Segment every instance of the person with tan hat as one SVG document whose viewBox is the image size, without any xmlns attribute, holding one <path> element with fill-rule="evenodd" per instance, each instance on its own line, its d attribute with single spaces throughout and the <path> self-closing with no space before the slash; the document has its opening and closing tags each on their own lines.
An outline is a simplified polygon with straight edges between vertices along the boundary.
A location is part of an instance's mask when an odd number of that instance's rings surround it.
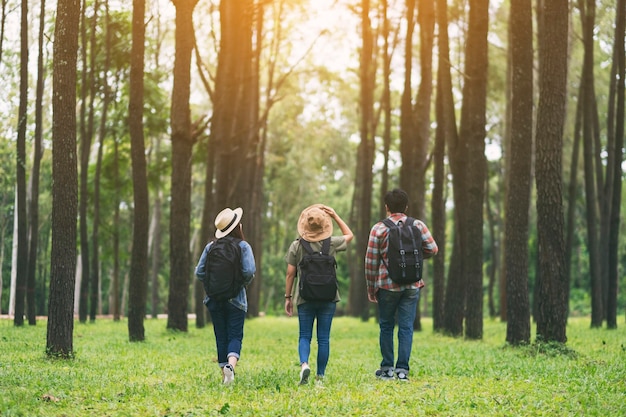
<svg viewBox="0 0 626 417">
<path fill-rule="evenodd" d="M 338 290 L 335 290 L 334 298 L 330 301 L 308 300 L 303 297 L 300 287 L 302 283 L 302 262 L 306 254 L 306 249 L 304 245 L 310 246 L 312 250 L 321 253 L 326 248 L 328 256 L 334 257 L 335 253 L 347 250 L 347 245 L 353 238 L 353 233 L 341 217 L 337 214 L 333 208 L 320 204 L 314 204 L 304 209 L 299 218 L 297 227 L 299 238 L 291 243 L 285 258 L 287 264 L 285 300 L 285 311 L 288 316 L 293 316 L 294 296 L 299 320 L 299 339 L 298 350 L 301 367 L 299 381 L 301 385 L 308 383 L 311 370 L 309 364 L 310 347 L 312 336 L 314 321 L 317 320 L 317 341 L 318 345 L 317 362 L 317 382 L 322 383 L 329 357 L 330 333 L 332 321 L 336 308 L 336 304 L 340 299 Z M 341 230 L 342 236 L 333 236 L 333 218 Z M 294 287 L 297 275 L 298 281 Z"/>
<path fill-rule="evenodd" d="M 223 384 L 230 384 L 234 382 L 235 368 L 240 357 L 243 336 L 244 322 L 248 307 L 246 291 L 246 287 L 252 280 L 256 271 L 254 255 L 251 247 L 245 240 L 241 220 L 244 211 L 240 208 L 233 209 L 227 208 L 217 214 L 214 224 L 216 228 L 215 239 L 208 243 L 203 251 L 195 271 L 197 277 L 203 284 L 207 295 L 203 301 L 210 312 L 214 329 L 219 365 L 222 371 Z"/>
</svg>

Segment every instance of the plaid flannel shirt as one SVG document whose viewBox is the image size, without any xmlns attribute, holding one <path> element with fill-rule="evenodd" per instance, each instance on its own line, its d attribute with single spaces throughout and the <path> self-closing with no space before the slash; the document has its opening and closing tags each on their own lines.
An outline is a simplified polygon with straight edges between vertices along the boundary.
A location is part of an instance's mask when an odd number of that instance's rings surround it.
<svg viewBox="0 0 626 417">
<path fill-rule="evenodd" d="M 401 291 L 405 289 L 418 288 L 417 283 L 406 285 L 397 284 L 390 279 L 386 265 L 387 261 L 388 239 L 389 228 L 381 221 L 375 224 L 372 228 L 370 232 L 365 260 L 365 275 L 368 294 L 374 297 L 378 289 L 382 289 L 394 291 Z M 438 251 L 438 247 L 427 226 L 420 220 L 416 219 L 414 224 L 421 232 L 422 242 L 422 246 L 424 258 L 428 258 L 436 255 Z M 389 218 L 396 224 L 400 221 L 406 221 L 407 216 L 402 213 L 394 213 Z"/>
</svg>

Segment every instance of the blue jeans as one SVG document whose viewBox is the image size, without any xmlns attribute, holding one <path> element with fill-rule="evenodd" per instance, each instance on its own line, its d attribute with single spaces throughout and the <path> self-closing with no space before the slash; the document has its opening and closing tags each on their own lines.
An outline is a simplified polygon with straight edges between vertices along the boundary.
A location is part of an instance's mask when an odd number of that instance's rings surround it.
<svg viewBox="0 0 626 417">
<path fill-rule="evenodd" d="M 330 333 L 332 321 L 336 308 L 336 302 L 306 302 L 298 306 L 299 330 L 299 343 L 298 347 L 299 353 L 300 363 L 309 362 L 310 348 L 314 321 L 317 317 L 317 341 L 318 345 L 317 362 L 317 376 L 324 376 L 329 357 L 330 349 Z"/>
<path fill-rule="evenodd" d="M 379 340 L 382 357 L 381 367 L 382 371 L 394 369 L 394 329 L 397 317 L 398 329 L 398 356 L 395 365 L 396 372 L 399 370 L 409 371 L 409 361 L 412 347 L 413 335 L 413 325 L 416 313 L 417 304 L 419 299 L 419 289 L 409 289 L 401 291 L 392 291 L 379 289 L 377 293 L 377 297 L 379 309 L 379 323 L 380 331 Z"/>
<path fill-rule="evenodd" d="M 210 298 L 207 303 L 207 307 L 211 314 L 215 337 L 218 356 L 218 361 L 221 368 L 228 363 L 228 358 L 233 356 L 239 359 L 242 345 L 244 321 L 246 313 L 233 305 L 227 300 L 223 301 L 216 301 Z"/>
</svg>

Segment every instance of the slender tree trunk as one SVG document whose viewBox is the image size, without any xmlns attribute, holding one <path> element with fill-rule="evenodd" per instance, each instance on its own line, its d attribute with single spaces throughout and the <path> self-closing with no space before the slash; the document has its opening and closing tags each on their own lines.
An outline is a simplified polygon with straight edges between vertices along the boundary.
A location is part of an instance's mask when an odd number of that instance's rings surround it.
<svg viewBox="0 0 626 417">
<path fill-rule="evenodd" d="M 433 156 L 434 162 L 434 184 L 432 202 L 433 229 L 431 233 L 435 236 L 439 249 L 438 255 L 433 259 L 433 326 L 435 331 L 444 331 L 445 262 L 446 246 L 447 237 L 445 232 L 446 226 L 445 193 L 446 180 L 444 159 L 445 155 L 446 137 L 455 144 L 457 135 L 450 69 L 448 30 L 447 7 L 447 0 L 437 0 L 436 6 L 437 14 L 439 62 L 438 63 L 436 105 L 436 112 L 437 126 L 435 135 L 435 148 Z"/>
<path fill-rule="evenodd" d="M 26 187 L 26 137 L 28 90 L 28 2 L 21 1 L 21 23 L 20 71 L 20 95 L 18 115 L 16 164 L 17 194 L 17 243 L 16 288 L 14 326 L 20 326 L 24 325 L 25 303 L 28 269 L 28 229 Z"/>
<path fill-rule="evenodd" d="M 193 45 L 193 21 L 192 16 L 197 0 L 173 0 L 176 7 L 176 50 L 174 68 L 174 84 L 172 96 L 171 121 L 172 129 L 172 175 L 170 213 L 170 279 L 167 328 L 183 331 L 188 331 L 187 315 L 188 311 L 189 279 L 192 272 L 189 252 L 191 205 L 191 157 L 193 145 L 189 105 L 191 56 Z"/>
<path fill-rule="evenodd" d="M 99 140 L 95 174 L 94 181 L 93 225 L 91 238 L 93 251 L 92 257 L 90 290 L 90 321 L 95 321 L 100 303 L 100 289 L 99 244 L 100 202 L 100 186 L 104 143 L 106 136 L 106 127 L 108 108 L 110 101 L 110 91 L 106 76 L 103 79 L 103 86 L 102 109 L 98 134 Z M 105 20 L 104 24 L 106 32 L 104 74 L 108 73 L 110 66 L 111 44 L 111 36 L 108 1 L 105 1 Z M 96 50 L 93 46 L 91 50 Z"/>
<path fill-rule="evenodd" d="M 373 115 L 373 94 L 375 82 L 373 71 L 373 37 L 371 23 L 369 16 L 370 6 L 370 0 L 362 0 L 361 5 L 362 45 L 360 60 L 360 108 L 361 112 L 360 127 L 360 142 L 357 148 L 357 168 L 355 188 L 353 202 L 354 227 L 355 235 L 355 251 L 358 259 L 364 259 L 371 226 L 371 214 L 373 177 L 372 170 L 374 155 L 374 134 L 371 130 Z M 356 262 L 351 279 L 348 300 L 348 314 L 365 320 L 369 319 L 369 308 L 367 297 L 366 287 L 363 283 L 364 271 L 364 261 Z"/>
<path fill-rule="evenodd" d="M 568 0 L 552 0 L 541 3 L 538 12 L 543 22 L 539 24 L 538 40 L 539 50 L 539 98 L 536 133 L 537 147 L 536 170 L 537 202 L 537 221 L 539 252 L 539 265 L 538 272 L 540 277 L 537 298 L 537 338 L 542 341 L 566 343 L 567 301 L 566 295 L 569 283 L 565 274 L 564 229 L 562 194 L 562 141 L 565 116 L 568 42 Z"/>
<path fill-rule="evenodd" d="M 608 293 L 606 311 L 607 328 L 612 329 L 617 328 L 617 306 L 619 271 L 619 239 L 623 175 L 622 171 L 624 139 L 625 93 L 625 79 L 626 75 L 625 60 L 626 1 L 618 0 L 616 8 L 615 38 L 612 73 L 618 76 L 612 77 L 611 90 L 615 90 L 615 101 L 611 100 L 610 108 L 615 108 L 615 119 L 613 136 L 615 141 L 614 148 L 615 156 L 613 160 L 614 166 L 612 173 L 614 178 L 612 184 L 613 188 L 611 204 L 610 227 L 608 249 L 609 253 L 608 262 Z M 614 126 L 610 121 L 609 126 Z"/>
<path fill-rule="evenodd" d="M 88 193 L 88 173 L 89 159 L 91 151 L 91 142 L 92 138 L 88 133 L 87 123 L 88 93 L 89 86 L 88 75 L 89 71 L 87 57 L 89 47 L 87 43 L 86 0 L 82 0 L 81 14 L 80 35 L 82 72 L 80 86 L 80 94 L 81 98 L 80 105 L 79 121 L 80 131 L 80 181 L 79 214 L 80 250 L 81 262 L 81 275 L 79 291 L 79 303 L 78 307 L 79 317 L 79 321 L 83 324 L 87 319 L 89 286 L 89 270 L 90 266 L 89 259 L 89 246 L 87 217 Z"/>
<path fill-rule="evenodd" d="M 506 199 L 505 240 L 505 253 L 507 324 L 506 342 L 513 345 L 528 344 L 530 340 L 530 313 L 528 287 L 528 264 L 529 254 L 528 245 L 533 139 L 532 125 L 533 119 L 533 81 L 532 12 L 530 0 L 511 0 L 510 18 L 511 78 L 511 140 L 510 144 L 508 182 Z"/>
<path fill-rule="evenodd" d="M 34 139 L 33 162 L 30 184 L 31 188 L 30 196 L 29 231 L 29 244 L 27 290 L 28 321 L 30 325 L 36 325 L 36 307 L 35 292 L 37 271 L 39 228 L 39 196 L 40 174 L 40 166 L 43 153 L 42 147 L 43 101 L 43 97 L 45 74 L 43 63 L 43 55 L 45 16 L 45 0 L 41 0 L 40 11 L 38 43 L 37 76 L 35 113 L 35 130 Z"/>
<path fill-rule="evenodd" d="M 73 305 L 76 263 L 76 220 L 78 212 L 78 185 L 76 143 L 76 70 L 80 8 L 79 0 L 58 0 L 55 27 L 55 38 L 53 50 L 53 148 L 52 152 L 53 166 L 52 242 L 50 276 L 50 288 L 46 351 L 49 356 L 66 357 L 73 357 Z"/>
<path fill-rule="evenodd" d="M 133 30 L 131 52 L 129 117 L 129 128 L 131 139 L 131 150 L 134 199 L 133 239 L 131 259 L 128 310 L 128 320 L 129 340 L 133 342 L 145 340 L 144 322 L 146 310 L 148 266 L 149 202 L 143 126 L 144 88 L 143 79 L 144 73 L 145 29 L 145 0 L 133 0 Z"/>
<path fill-rule="evenodd" d="M 488 0 L 470 0 L 468 35 L 466 51 L 466 77 L 463 89 L 463 105 L 461 113 L 460 136 L 465 148 L 465 157 L 468 161 L 467 171 L 462 174 L 467 176 L 466 186 L 463 191 L 466 196 L 466 205 L 455 208 L 465 212 L 463 219 L 465 223 L 460 241 L 464 268 L 464 278 L 467 282 L 466 313 L 466 325 L 465 336 L 469 339 L 481 339 L 483 328 L 483 283 L 482 260 L 484 185 L 486 171 L 485 146 L 486 100 L 487 86 L 487 66 Z"/>
<path fill-rule="evenodd" d="M 594 155 L 593 117 L 594 87 L 593 66 L 595 14 L 595 4 L 593 0 L 585 1 L 581 0 L 579 5 L 582 17 L 584 54 L 583 71 L 581 79 L 582 87 L 582 128 L 585 188 L 587 231 L 587 246 L 589 253 L 589 258 L 592 308 L 591 321 L 591 327 L 601 327 L 604 315 L 602 297 L 602 282 L 600 270 L 599 257 L 598 203 L 599 191 L 596 187 L 596 178 Z"/>
<path fill-rule="evenodd" d="M 411 105 L 410 64 L 405 65 L 405 76 L 409 83 L 405 80 L 405 90 L 403 94 L 403 116 L 406 108 L 408 121 L 402 124 L 401 139 L 401 147 L 402 163 L 400 175 L 400 186 L 409 193 L 409 210 L 416 218 L 425 219 L 425 176 L 429 158 L 430 118 L 432 90 L 432 52 L 434 41 L 435 12 L 433 2 L 429 0 L 417 0 L 417 19 L 420 29 L 420 82 L 415 101 L 415 106 Z M 418 303 L 414 326 L 414 330 L 421 330 L 421 320 L 420 307 Z M 411 58 L 410 50 L 412 46 L 412 35 L 407 34 L 407 46 L 405 51 L 407 61 Z M 413 11 L 409 11 L 407 18 L 409 27 L 413 27 Z M 407 0 L 407 9 L 415 9 L 415 0 Z"/>
</svg>

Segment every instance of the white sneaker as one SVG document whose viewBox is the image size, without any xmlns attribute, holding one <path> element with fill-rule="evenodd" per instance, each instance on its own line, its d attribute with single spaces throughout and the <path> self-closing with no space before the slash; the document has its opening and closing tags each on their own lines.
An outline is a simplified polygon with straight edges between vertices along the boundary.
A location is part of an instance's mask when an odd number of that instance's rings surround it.
<svg viewBox="0 0 626 417">
<path fill-rule="evenodd" d="M 300 380 L 299 384 L 301 385 L 304 385 L 308 383 L 308 381 L 310 374 L 310 369 L 308 365 L 303 368 L 302 369 L 300 373 Z"/>
<path fill-rule="evenodd" d="M 229 364 L 224 366 L 223 369 L 224 376 L 223 383 L 227 385 L 232 384 L 234 381 L 234 371 L 233 367 Z"/>
</svg>

